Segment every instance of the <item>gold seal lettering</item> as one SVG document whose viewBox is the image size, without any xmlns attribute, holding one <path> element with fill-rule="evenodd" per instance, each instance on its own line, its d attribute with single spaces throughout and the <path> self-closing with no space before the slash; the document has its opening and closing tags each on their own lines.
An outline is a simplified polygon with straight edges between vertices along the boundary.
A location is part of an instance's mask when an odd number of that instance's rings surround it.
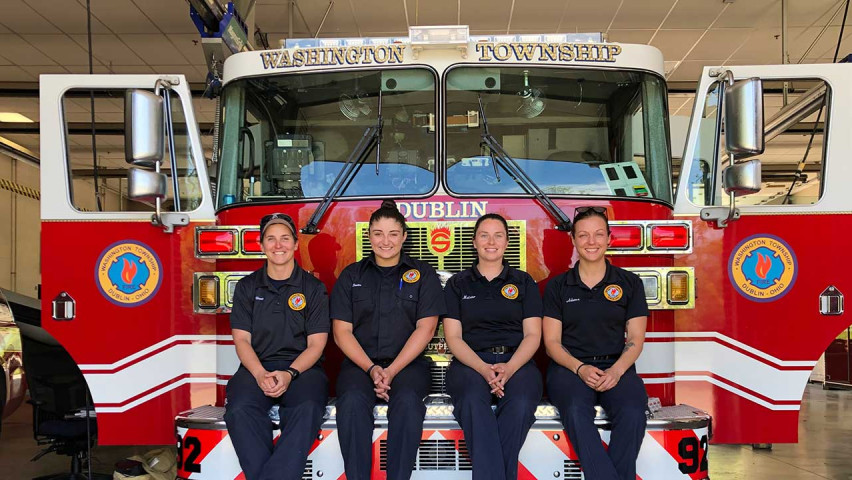
<svg viewBox="0 0 852 480">
<path fill-rule="evenodd" d="M 496 60 L 501 61 L 505 61 L 509 59 L 511 54 L 511 49 L 508 44 L 500 43 L 495 46 L 494 51 L 494 56 Z"/>
<path fill-rule="evenodd" d="M 388 63 L 402 63 L 403 59 L 404 51 L 405 46 L 400 44 L 389 45 L 390 58 Z"/>
<path fill-rule="evenodd" d="M 479 61 L 491 61 L 494 48 L 493 44 L 489 42 L 480 42 L 475 45 L 476 52 L 480 53 Z"/>
<path fill-rule="evenodd" d="M 575 59 L 574 51 L 574 44 L 568 43 L 559 45 L 559 60 L 565 62 L 569 62 Z"/>
<path fill-rule="evenodd" d="M 559 45 L 551 43 L 552 44 L 543 44 L 540 46 L 541 50 L 540 54 L 539 61 L 546 61 L 548 60 L 553 61 L 557 61 L 559 57 Z"/>
<path fill-rule="evenodd" d="M 535 45 L 530 43 L 512 43 L 511 46 L 516 58 L 520 61 L 532 61 Z"/>
</svg>

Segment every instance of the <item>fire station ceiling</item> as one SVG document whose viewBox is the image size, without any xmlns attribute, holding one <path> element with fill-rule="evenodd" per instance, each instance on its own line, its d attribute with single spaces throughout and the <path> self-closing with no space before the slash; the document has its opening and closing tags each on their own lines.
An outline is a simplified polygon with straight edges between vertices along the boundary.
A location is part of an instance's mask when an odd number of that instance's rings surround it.
<svg viewBox="0 0 852 480">
<path fill-rule="evenodd" d="M 663 52 L 670 89 L 670 113 L 688 117 L 692 109 L 691 92 L 704 65 L 768 64 L 781 63 L 781 0 L 299 0 L 292 19 L 294 36 L 348 37 L 365 36 L 405 36 L 410 25 L 467 24 L 473 34 L 516 33 L 605 32 L 611 42 L 651 44 Z M 38 75 L 46 73 L 88 73 L 86 0 L 4 0 L 0 28 L 0 111 L 25 117 L 0 115 L 0 137 L 38 154 L 37 128 L 7 123 L 14 121 L 38 121 Z M 179 0 L 91 0 L 94 73 L 173 73 L 186 75 L 199 90 L 207 73 L 198 34 L 189 16 L 188 2 Z M 788 46 L 790 63 L 831 63 L 842 20 L 844 0 L 788 0 Z M 274 49 L 287 34 L 289 26 L 289 0 L 245 0 L 254 4 L 254 13 L 247 18 L 268 36 L 268 44 Z M 111 99 L 98 99 L 96 122 L 101 126 L 121 122 L 121 108 Z M 212 123 L 215 103 L 199 98 L 195 103 L 200 123 Z M 79 122 L 88 122 L 86 99 L 67 111 L 80 117 Z M 840 57 L 852 52 L 852 27 L 845 30 Z M 72 141 L 72 149 L 87 150 L 91 141 L 82 135 Z M 780 98 L 767 106 L 767 117 L 781 106 Z"/>
</svg>

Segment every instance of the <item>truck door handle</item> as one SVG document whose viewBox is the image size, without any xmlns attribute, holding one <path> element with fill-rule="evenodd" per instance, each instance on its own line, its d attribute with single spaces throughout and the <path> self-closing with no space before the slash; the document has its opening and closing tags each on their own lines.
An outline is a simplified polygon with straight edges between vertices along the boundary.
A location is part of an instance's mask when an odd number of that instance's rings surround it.
<svg viewBox="0 0 852 480">
<path fill-rule="evenodd" d="M 52 302 L 52 319 L 59 321 L 68 321 L 73 320 L 76 316 L 76 302 L 67 292 L 63 291 L 57 295 Z"/>
</svg>

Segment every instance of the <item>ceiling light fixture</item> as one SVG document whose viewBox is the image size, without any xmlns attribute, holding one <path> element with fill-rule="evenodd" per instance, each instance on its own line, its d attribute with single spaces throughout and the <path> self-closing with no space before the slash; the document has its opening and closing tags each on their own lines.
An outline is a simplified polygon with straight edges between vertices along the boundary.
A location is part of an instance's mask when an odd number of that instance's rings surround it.
<svg viewBox="0 0 852 480">
<path fill-rule="evenodd" d="M 19 123 L 34 123 L 33 120 L 19 113 L 15 112 L 0 112 L 0 122 Z"/>
</svg>

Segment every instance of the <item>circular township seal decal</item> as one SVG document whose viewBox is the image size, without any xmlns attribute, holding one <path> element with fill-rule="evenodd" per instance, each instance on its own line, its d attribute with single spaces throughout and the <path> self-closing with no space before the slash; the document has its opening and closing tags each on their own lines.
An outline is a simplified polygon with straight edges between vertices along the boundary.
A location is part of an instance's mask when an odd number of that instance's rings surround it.
<svg viewBox="0 0 852 480">
<path fill-rule="evenodd" d="M 508 299 L 513 300 L 517 298 L 519 293 L 517 287 L 513 284 L 507 284 L 501 288 L 501 293 L 504 297 Z"/>
<path fill-rule="evenodd" d="M 407 283 L 413 283 L 417 282 L 420 278 L 420 272 L 416 269 L 412 269 L 407 271 L 403 275 L 403 280 Z"/>
<path fill-rule="evenodd" d="M 292 310 L 296 311 L 300 311 L 306 307 L 306 297 L 301 293 L 295 293 L 290 296 L 288 300 L 288 304 Z"/>
<path fill-rule="evenodd" d="M 611 284 L 606 286 L 604 290 L 604 295 L 607 300 L 614 302 L 620 300 L 623 294 L 623 289 L 619 285 Z"/>
<path fill-rule="evenodd" d="M 103 296 L 113 304 L 124 307 L 132 307 L 142 305 L 148 301 L 156 294 L 160 287 L 162 279 L 162 265 L 156 253 L 146 245 L 136 241 L 124 240 L 115 243 L 106 248 L 100 255 L 96 263 L 95 274 L 95 282 Z"/>
<path fill-rule="evenodd" d="M 729 279 L 737 292 L 749 300 L 760 302 L 770 302 L 782 297 L 789 291 L 795 282 L 798 271 L 798 265 L 796 257 L 790 246 L 781 238 L 767 234 L 758 234 L 749 237 L 740 242 L 731 253 L 728 264 Z"/>
</svg>

